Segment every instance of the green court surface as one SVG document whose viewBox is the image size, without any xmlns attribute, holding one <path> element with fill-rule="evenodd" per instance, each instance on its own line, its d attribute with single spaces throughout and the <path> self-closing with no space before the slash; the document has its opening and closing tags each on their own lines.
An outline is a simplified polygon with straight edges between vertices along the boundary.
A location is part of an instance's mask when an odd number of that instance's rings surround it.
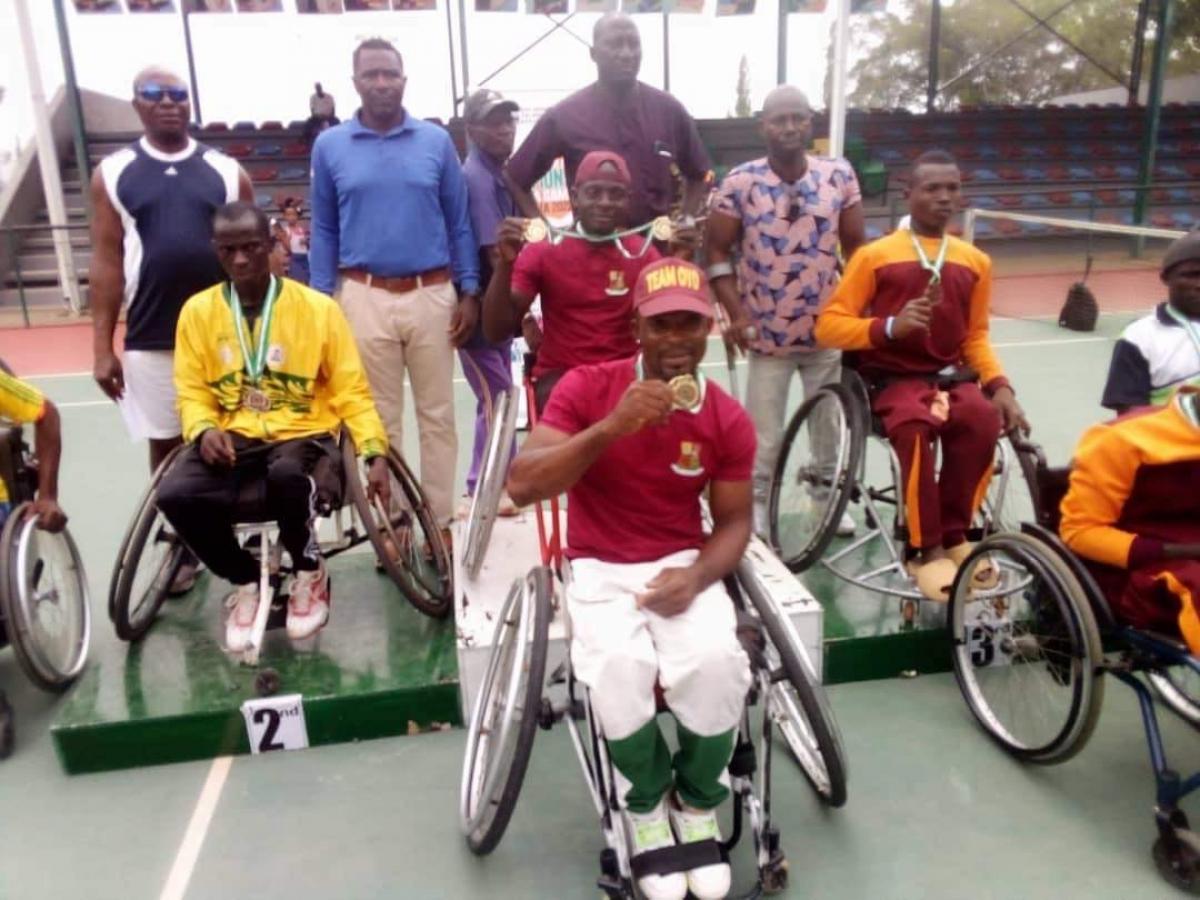
<svg viewBox="0 0 1200 900">
<path fill-rule="evenodd" d="M 17 749 L 0 767 L 0 898 L 262 897 L 593 898 L 600 834 L 564 730 L 539 732 L 527 784 L 508 836 L 493 856 L 481 861 L 469 855 L 456 829 L 458 778 L 465 737 L 462 729 L 269 754 L 67 776 L 56 754 L 49 726 L 59 722 L 59 748 L 76 771 L 245 750 L 238 709 L 253 676 L 211 650 L 221 631 L 218 584 L 174 603 L 141 648 L 131 649 L 114 636 L 104 607 L 112 561 L 146 476 L 144 451 L 127 441 L 117 412 L 82 374 L 33 379 L 63 407 L 66 449 L 61 493 L 91 581 L 93 614 L 92 669 L 65 699 L 41 694 L 24 680 L 10 652 L 0 653 L 0 681 L 17 711 Z M 1022 768 L 989 743 L 972 721 L 950 675 L 836 684 L 829 693 L 845 739 L 850 767 L 850 801 L 843 811 L 824 812 L 790 761 L 777 759 L 774 807 L 793 875 L 789 896 L 865 898 L 1052 897 L 1152 898 L 1172 896 L 1151 863 L 1153 783 L 1135 704 L 1127 689 L 1110 683 L 1100 728 L 1085 753 L 1061 768 Z M 276 647 L 285 688 L 304 692 L 312 743 L 405 733 L 410 719 L 419 726 L 455 720 L 453 632 L 410 611 L 364 555 L 349 555 L 333 564 L 335 599 L 330 625 L 309 653 L 290 659 Z M 1129 315 L 1103 316 L 1097 334 L 1074 335 L 1045 320 L 997 320 L 993 337 L 1051 463 L 1064 463 L 1082 429 L 1104 415 L 1097 402 L 1112 341 Z M 903 628 L 896 603 L 813 576 L 809 585 L 825 605 L 829 681 L 838 682 L 945 668 L 940 630 Z M 182 708 L 195 718 L 226 716 L 226 743 L 192 749 L 186 728 L 134 731 L 132 742 L 105 741 L 105 726 Z M 1196 733 L 1164 717 L 1164 734 L 1173 765 L 1184 772 L 1200 767 Z M 460 377 L 457 386 L 460 475 L 465 471 L 474 401 Z M 725 382 L 723 350 L 713 341 L 706 374 Z M 338 712 L 323 723 L 312 697 L 339 697 Z M 415 426 L 409 404 L 407 450 L 415 454 Z M 405 690 L 420 685 L 417 706 L 401 704 Z M 746 877 L 745 847 L 734 853 Z"/>
</svg>

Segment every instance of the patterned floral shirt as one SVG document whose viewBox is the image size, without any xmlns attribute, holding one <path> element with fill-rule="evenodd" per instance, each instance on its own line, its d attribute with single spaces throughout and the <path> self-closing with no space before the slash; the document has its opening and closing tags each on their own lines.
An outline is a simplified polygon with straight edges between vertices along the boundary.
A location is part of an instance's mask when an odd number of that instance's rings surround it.
<svg viewBox="0 0 1200 900">
<path fill-rule="evenodd" d="M 838 227 L 841 211 L 861 202 L 861 192 L 854 170 L 847 160 L 808 155 L 805 175 L 796 182 L 785 183 L 770 167 L 765 157 L 732 168 L 722 183 L 713 203 L 714 211 L 740 219 L 742 226 L 738 279 L 743 303 L 759 333 L 751 347 L 758 353 L 784 355 L 814 349 L 813 328 L 818 310 L 834 289 L 837 263 Z"/>
</svg>

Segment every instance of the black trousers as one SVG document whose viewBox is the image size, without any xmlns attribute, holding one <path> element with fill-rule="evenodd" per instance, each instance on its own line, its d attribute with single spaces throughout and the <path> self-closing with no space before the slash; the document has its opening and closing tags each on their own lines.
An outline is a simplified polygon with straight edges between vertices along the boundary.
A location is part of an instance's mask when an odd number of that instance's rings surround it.
<svg viewBox="0 0 1200 900">
<path fill-rule="evenodd" d="M 257 507 L 255 518 L 278 523 L 280 540 L 298 570 L 316 570 L 321 560 L 312 527 L 314 518 L 340 505 L 345 484 L 337 445 L 330 437 L 306 438 L 270 443 L 232 434 L 237 459 L 234 467 L 210 466 L 202 460 L 197 443 L 188 448 L 159 485 L 157 493 L 159 509 L 189 548 L 218 576 L 238 585 L 257 581 L 260 567 L 254 556 L 237 544 L 233 526 L 238 523 L 239 497 Z"/>
</svg>

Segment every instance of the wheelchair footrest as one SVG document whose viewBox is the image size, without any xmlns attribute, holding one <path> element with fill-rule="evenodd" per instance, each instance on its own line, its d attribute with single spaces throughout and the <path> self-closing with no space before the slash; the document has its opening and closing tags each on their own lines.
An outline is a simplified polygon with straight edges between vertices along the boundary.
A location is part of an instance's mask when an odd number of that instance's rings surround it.
<svg viewBox="0 0 1200 900">
<path fill-rule="evenodd" d="M 651 850 L 630 857 L 630 869 L 636 880 L 651 875 L 663 875 L 687 871 L 709 865 L 728 863 L 728 853 L 722 845 L 714 840 L 705 840 Z"/>
</svg>

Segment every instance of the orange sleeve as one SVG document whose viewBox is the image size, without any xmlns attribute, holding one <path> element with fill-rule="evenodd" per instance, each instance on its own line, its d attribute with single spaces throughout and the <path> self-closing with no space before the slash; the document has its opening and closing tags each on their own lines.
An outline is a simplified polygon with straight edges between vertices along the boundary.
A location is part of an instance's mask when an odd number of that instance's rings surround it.
<svg viewBox="0 0 1200 900">
<path fill-rule="evenodd" d="M 1060 534 L 1070 549 L 1089 560 L 1121 568 L 1128 568 L 1131 549 L 1137 536 L 1114 526 L 1132 490 L 1140 462 L 1137 447 L 1122 438 L 1120 432 L 1112 425 L 1101 424 L 1091 427 L 1081 440 L 1073 463 L 1069 489 L 1061 504 Z"/>
<path fill-rule="evenodd" d="M 862 315 L 872 299 L 876 288 L 874 257 L 870 247 L 859 248 L 851 258 L 839 284 L 819 314 L 813 334 L 819 347 L 847 350 L 866 350 L 884 344 L 884 320 Z"/>
<path fill-rule="evenodd" d="M 989 325 L 990 318 L 991 262 L 987 256 L 983 256 L 977 272 L 978 279 L 970 297 L 967 330 L 962 349 L 963 357 L 967 364 L 979 374 L 981 384 L 989 393 L 1002 386 L 1008 385 L 1002 366 L 990 342 Z"/>
</svg>

